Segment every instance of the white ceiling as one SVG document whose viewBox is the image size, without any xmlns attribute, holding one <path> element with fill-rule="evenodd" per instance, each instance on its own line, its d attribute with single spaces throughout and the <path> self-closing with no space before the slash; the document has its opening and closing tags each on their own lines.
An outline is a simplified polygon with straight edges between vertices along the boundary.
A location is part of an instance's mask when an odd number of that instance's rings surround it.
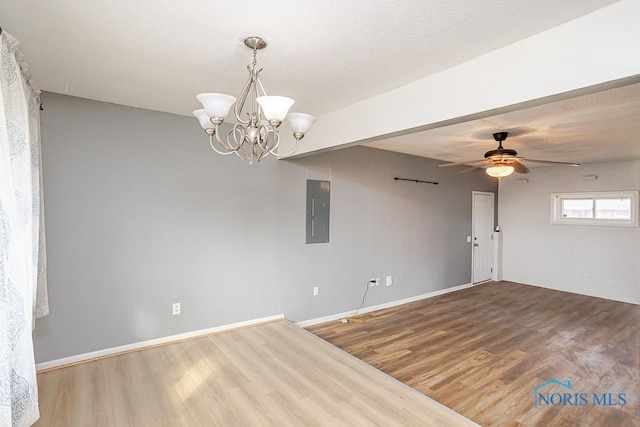
<svg viewBox="0 0 640 427">
<path fill-rule="evenodd" d="M 269 46 L 258 54 L 258 62 L 264 67 L 263 82 L 269 94 L 290 96 L 298 100 L 294 109 L 318 115 L 398 87 L 553 27 L 615 2 L 611 0 L 428 0 L 373 1 L 369 0 L 272 0 L 268 2 L 205 0 L 176 1 L 172 0 L 73 0 L 53 1 L 31 0 L 0 0 L 0 26 L 20 40 L 35 78 L 43 90 L 149 109 L 187 115 L 198 106 L 195 94 L 202 92 L 238 93 L 246 77 L 245 67 L 251 59 L 251 51 L 242 45 L 244 37 L 256 35 L 265 38 Z"/>
<path fill-rule="evenodd" d="M 452 162 L 482 159 L 486 151 L 495 149 L 498 145 L 492 137 L 493 132 L 508 131 L 509 136 L 503 145 L 507 148 L 515 149 L 519 155 L 526 158 L 581 163 L 603 162 L 630 159 L 640 159 L 640 82 L 611 89 L 536 106 L 494 115 L 481 119 L 473 120 L 373 142 L 366 146 Z M 541 164 L 527 163 L 527 167 L 541 167 Z"/>
<path fill-rule="evenodd" d="M 298 101 L 293 110 L 319 115 L 407 84 L 611 4 L 616 0 L 403 0 L 376 2 L 368 0 L 315 1 L 311 0 L 231 1 L 209 0 L 172 1 L 168 0 L 105 1 L 75 0 L 48 1 L 36 0 L 0 0 L 0 26 L 19 39 L 36 81 L 43 90 L 160 111 L 188 115 L 199 106 L 194 94 L 213 91 L 236 95 L 244 83 L 251 52 L 242 44 L 245 36 L 263 36 L 269 46 L 257 55 L 264 85 L 270 94 L 291 96 Z M 490 133 L 502 130 L 513 131 L 506 145 L 526 157 L 565 161 L 587 162 L 639 157 L 639 84 L 626 87 L 446 127 L 369 144 L 374 147 L 451 161 L 481 158 L 484 152 L 495 147 Z"/>
</svg>

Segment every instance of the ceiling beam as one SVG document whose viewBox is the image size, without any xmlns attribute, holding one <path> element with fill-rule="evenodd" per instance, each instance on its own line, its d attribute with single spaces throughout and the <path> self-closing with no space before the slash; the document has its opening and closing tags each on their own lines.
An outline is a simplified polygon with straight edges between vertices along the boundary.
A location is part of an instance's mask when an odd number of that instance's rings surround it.
<svg viewBox="0 0 640 427">
<path fill-rule="evenodd" d="M 633 0 L 623 0 L 574 20 L 394 90 L 362 101 L 319 117 L 316 124 L 302 142 L 295 157 L 312 153 L 364 143 L 456 122 L 459 118 L 476 117 L 481 113 L 542 99 L 556 98 L 559 94 L 578 93 L 583 89 L 614 81 L 624 82 L 640 73 L 640 26 L 636 24 L 640 12 L 640 2 Z M 292 141 L 282 140 L 282 149 L 286 153 Z"/>
</svg>

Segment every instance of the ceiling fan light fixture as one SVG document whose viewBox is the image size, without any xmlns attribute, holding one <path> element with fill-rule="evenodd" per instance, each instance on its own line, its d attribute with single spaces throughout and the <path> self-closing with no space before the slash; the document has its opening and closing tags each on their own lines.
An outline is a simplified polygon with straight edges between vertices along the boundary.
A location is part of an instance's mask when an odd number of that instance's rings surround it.
<svg viewBox="0 0 640 427">
<path fill-rule="evenodd" d="M 490 176 L 496 178 L 501 178 L 506 177 L 514 173 L 515 169 L 512 165 L 501 165 L 499 166 L 492 166 L 486 169 L 486 173 Z"/>
<path fill-rule="evenodd" d="M 488 151 L 484 154 L 484 159 L 476 160 L 455 162 L 438 165 L 439 167 L 443 167 L 465 165 L 473 165 L 473 166 L 460 172 L 465 173 L 486 166 L 491 165 L 485 170 L 488 175 L 499 179 L 510 175 L 515 172 L 522 174 L 526 174 L 531 171 L 521 162 L 541 163 L 561 165 L 580 166 L 578 163 L 574 163 L 555 161 L 530 159 L 530 158 L 519 157 L 515 150 L 504 148 L 502 144 L 508 135 L 508 132 L 497 132 L 492 135 L 499 145 L 496 149 Z"/>
</svg>

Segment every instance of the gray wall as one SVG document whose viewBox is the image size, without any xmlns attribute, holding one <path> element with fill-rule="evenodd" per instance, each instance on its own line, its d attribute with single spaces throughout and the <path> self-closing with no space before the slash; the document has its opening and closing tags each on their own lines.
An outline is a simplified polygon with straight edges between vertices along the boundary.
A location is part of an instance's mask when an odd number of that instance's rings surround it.
<svg viewBox="0 0 640 427">
<path fill-rule="evenodd" d="M 500 185 L 499 220 L 503 242 L 503 278 L 507 280 L 547 287 L 559 290 L 640 304 L 640 228 L 551 224 L 551 192 L 582 192 L 640 190 L 640 160 L 609 163 L 589 164 L 576 168 L 559 166 L 532 169 L 528 183 L 519 183 L 514 180 L 504 179 Z M 582 175 L 596 175 L 598 180 L 582 180 Z"/>
<path fill-rule="evenodd" d="M 496 191 L 496 182 L 482 173 L 459 175 L 455 168 L 440 169 L 433 160 L 362 147 L 357 147 L 285 162 L 286 166 L 279 168 L 281 188 L 280 192 L 278 280 L 284 289 L 285 313 L 288 318 L 297 321 L 354 309 L 360 304 L 368 279 L 379 276 L 383 284 L 368 291 L 365 307 L 471 282 L 471 249 L 465 238 L 471 234 L 472 190 Z M 303 217 L 305 172 L 306 166 L 332 169 L 331 204 L 331 239 L 329 244 L 304 245 L 304 215 Z M 394 181 L 395 176 L 439 181 L 439 185 Z M 393 287 L 384 287 L 384 277 L 393 276 Z M 320 296 L 312 298 L 313 285 L 320 287 Z"/>
<path fill-rule="evenodd" d="M 251 168 L 235 158 L 224 158 L 212 152 L 195 119 L 46 93 L 42 118 L 43 157 L 51 314 L 37 322 L 34 337 L 37 362 L 41 362 L 150 339 L 282 313 L 290 320 L 299 321 L 357 308 L 369 277 L 394 276 L 393 287 L 377 286 L 369 291 L 365 307 L 470 282 L 471 249 L 464 238 L 471 233 L 471 190 L 496 191 L 496 182 L 481 173 L 458 175 L 455 170 L 437 168 L 431 160 L 360 147 L 326 153 L 290 161 L 267 160 Z M 332 168 L 331 243 L 304 245 L 306 166 Z M 440 186 L 393 181 L 394 175 L 440 181 Z M 171 316 L 171 302 L 182 302 L 182 315 Z M 313 286 L 320 286 L 320 296 L 312 297 Z"/>
</svg>

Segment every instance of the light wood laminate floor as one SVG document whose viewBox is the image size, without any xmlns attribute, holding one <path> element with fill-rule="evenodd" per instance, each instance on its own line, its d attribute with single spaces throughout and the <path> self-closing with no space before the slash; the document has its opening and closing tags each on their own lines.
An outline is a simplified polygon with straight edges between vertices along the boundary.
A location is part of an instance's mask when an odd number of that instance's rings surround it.
<svg viewBox="0 0 640 427">
<path fill-rule="evenodd" d="M 304 330 L 288 323 L 281 321 L 135 352 L 45 372 L 38 375 L 41 416 L 37 426 L 93 427 L 156 426 L 417 426 L 462 426 L 474 424 L 429 398 Z"/>
<path fill-rule="evenodd" d="M 334 322 L 308 327 L 310 331 L 483 426 L 640 426 L 640 339 L 639 334 L 640 306 L 507 282 L 485 284 L 408 304 L 362 315 L 361 321 L 345 324 Z M 587 393 L 588 404 L 556 406 L 543 404 L 534 409 L 534 387 L 554 378 L 564 383 L 571 379 L 573 391 L 552 384 L 545 391 L 550 393 Z M 612 402 L 621 403 L 617 393 L 625 393 L 627 403 L 623 406 L 603 406 L 593 404 L 593 393 L 608 393 L 614 393 Z"/>
</svg>

